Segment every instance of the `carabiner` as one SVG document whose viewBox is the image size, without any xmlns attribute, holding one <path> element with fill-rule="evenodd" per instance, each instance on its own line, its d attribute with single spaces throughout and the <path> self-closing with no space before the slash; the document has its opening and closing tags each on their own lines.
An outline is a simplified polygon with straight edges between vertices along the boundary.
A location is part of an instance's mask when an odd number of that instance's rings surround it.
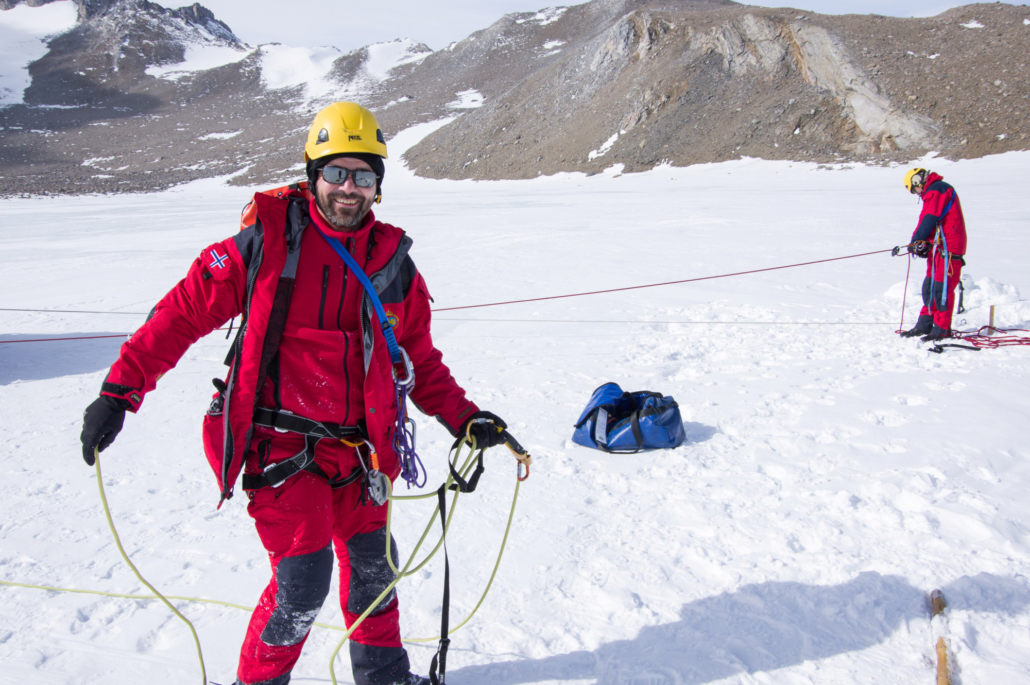
<svg viewBox="0 0 1030 685">
<path fill-rule="evenodd" d="M 415 374 L 412 363 L 409 356 L 404 348 L 398 345 L 398 349 L 401 353 L 406 374 L 406 378 L 402 379 L 398 378 L 397 369 L 400 363 L 396 363 L 392 365 L 392 370 L 395 383 L 400 386 L 409 388 L 414 385 L 415 378 Z"/>
</svg>

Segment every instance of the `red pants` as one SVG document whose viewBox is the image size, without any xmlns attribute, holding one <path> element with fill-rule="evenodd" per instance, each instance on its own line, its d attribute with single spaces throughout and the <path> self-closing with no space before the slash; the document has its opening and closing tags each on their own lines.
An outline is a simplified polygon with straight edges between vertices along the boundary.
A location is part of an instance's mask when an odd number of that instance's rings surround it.
<svg viewBox="0 0 1030 685">
<path fill-rule="evenodd" d="M 329 589 L 334 549 L 340 571 L 340 602 L 348 628 L 395 578 L 385 557 L 387 507 L 359 503 L 362 480 L 333 491 L 325 479 L 303 471 L 277 488 L 268 487 L 251 492 L 248 509 L 270 558 L 273 575 L 252 616 L 242 648 L 238 672 L 241 685 L 285 685 Z M 350 637 L 350 651 L 356 685 L 387 685 L 405 676 L 410 670 L 407 655 L 400 642 L 398 600 L 392 591 Z M 393 562 L 398 564 L 396 546 L 391 539 Z"/>
<path fill-rule="evenodd" d="M 963 263 L 959 259 L 953 258 L 946 263 L 942 255 L 937 254 L 928 258 L 927 274 L 922 287 L 922 296 L 924 305 L 920 312 L 920 322 L 926 321 L 925 317 L 930 317 L 935 328 L 946 332 L 951 330 L 952 315 L 955 305 L 955 298 L 954 293 L 960 280 Z M 947 291 L 945 296 L 945 271 L 947 271 Z"/>
</svg>

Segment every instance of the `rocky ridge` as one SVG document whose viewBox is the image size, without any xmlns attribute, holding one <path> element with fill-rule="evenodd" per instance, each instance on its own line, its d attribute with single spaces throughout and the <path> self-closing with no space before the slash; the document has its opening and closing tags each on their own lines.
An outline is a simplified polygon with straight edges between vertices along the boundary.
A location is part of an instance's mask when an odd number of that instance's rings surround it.
<svg viewBox="0 0 1030 685">
<path fill-rule="evenodd" d="M 885 162 L 912 159 L 933 150 L 959 158 L 1028 147 L 1026 115 L 1030 89 L 1025 57 L 1030 31 L 1030 10 L 1003 4 L 968 5 L 928 19 L 817 15 L 793 10 L 749 7 L 725 0 L 594 0 L 588 4 L 506 15 L 489 27 L 437 52 L 411 41 L 369 46 L 346 54 L 329 52 L 307 81 L 278 82 L 273 76 L 285 49 L 275 45 L 248 47 L 200 4 L 171 11 L 146 0 L 78 0 L 81 21 L 75 29 L 50 41 L 48 55 L 29 66 L 33 81 L 21 104 L 0 109 L 0 194 L 148 191 L 203 177 L 228 176 L 236 184 L 270 184 L 296 179 L 302 167 L 300 151 L 311 114 L 331 99 L 357 99 L 373 109 L 387 135 L 421 122 L 457 117 L 406 153 L 407 162 L 421 175 L 437 178 L 525 178 L 564 171 L 596 172 L 618 163 L 626 173 L 665 163 L 684 165 L 750 156 L 776 159 Z M 222 50 L 219 67 L 189 70 L 191 50 Z"/>
</svg>

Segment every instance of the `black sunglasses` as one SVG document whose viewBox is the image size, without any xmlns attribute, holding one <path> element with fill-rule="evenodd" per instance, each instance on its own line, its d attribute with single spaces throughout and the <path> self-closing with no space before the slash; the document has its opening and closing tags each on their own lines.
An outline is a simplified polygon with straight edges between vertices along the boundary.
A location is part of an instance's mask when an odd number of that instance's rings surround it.
<svg viewBox="0 0 1030 685">
<path fill-rule="evenodd" d="M 321 170 L 322 177 L 326 182 L 336 185 L 344 185 L 349 175 L 353 178 L 354 185 L 360 188 L 370 188 L 374 186 L 378 177 L 373 171 L 367 170 L 352 170 L 336 166 L 324 166 Z"/>
</svg>

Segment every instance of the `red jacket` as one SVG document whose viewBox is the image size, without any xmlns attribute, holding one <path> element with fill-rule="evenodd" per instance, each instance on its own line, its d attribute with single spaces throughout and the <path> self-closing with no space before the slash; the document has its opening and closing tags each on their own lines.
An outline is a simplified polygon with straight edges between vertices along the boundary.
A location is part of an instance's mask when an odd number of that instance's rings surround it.
<svg viewBox="0 0 1030 685">
<path fill-rule="evenodd" d="M 342 269 L 343 261 L 334 253 L 326 260 L 328 246 L 311 223 L 307 201 L 297 192 L 278 198 L 258 193 L 254 196 L 257 224 L 203 250 L 186 275 L 157 305 L 148 320 L 124 345 L 103 386 L 102 394 L 127 399 L 135 410 L 164 373 L 171 369 L 191 344 L 237 315 L 243 317 L 233 349 L 224 409 L 224 444 L 220 454 L 208 453 L 224 499 L 231 497 L 255 430 L 252 418 L 256 406 L 269 406 L 274 391 L 269 379 L 274 374 L 287 393 L 276 399 L 282 408 L 312 419 L 352 425 L 365 418 L 370 440 L 378 450 L 381 469 L 393 478 L 400 471 L 399 460 L 393 449 L 397 412 L 389 353 L 370 301 L 355 277 L 348 280 L 328 308 L 325 304 L 329 267 Z M 453 434 L 476 409 L 452 377 L 431 339 L 429 295 L 424 281 L 407 254 L 412 242 L 401 229 L 376 221 L 371 211 L 364 226 L 356 232 L 353 254 L 375 286 L 399 342 L 411 358 L 417 381 L 410 397 L 422 412 L 436 416 Z M 351 356 L 333 348 L 333 341 L 361 348 Z M 335 377 L 322 377 L 334 358 L 342 361 Z M 320 375 L 317 382 L 302 382 L 305 373 Z M 359 404 L 355 415 L 340 415 Z M 318 331 L 310 324 L 321 317 Z"/>
<path fill-rule="evenodd" d="M 931 241 L 935 238 L 937 226 L 940 222 L 943 229 L 943 238 L 946 242 L 947 250 L 952 256 L 965 256 L 967 245 L 964 218 L 959 199 L 953 187 L 943 181 L 943 177 L 931 171 L 925 183 L 925 189 L 921 197 L 923 203 L 918 225 L 912 237 L 912 242 L 919 240 Z M 944 213 L 950 202 L 951 206 L 946 215 Z"/>
</svg>

